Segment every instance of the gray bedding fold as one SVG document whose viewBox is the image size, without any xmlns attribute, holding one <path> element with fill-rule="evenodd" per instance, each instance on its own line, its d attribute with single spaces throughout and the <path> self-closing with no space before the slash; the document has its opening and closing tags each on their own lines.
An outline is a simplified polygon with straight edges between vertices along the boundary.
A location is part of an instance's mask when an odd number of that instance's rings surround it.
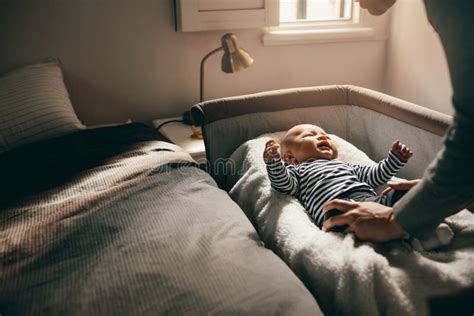
<svg viewBox="0 0 474 316">
<path fill-rule="evenodd" d="M 319 307 L 303 285 L 281 260 L 263 246 L 255 231 L 243 213 L 224 191 L 219 190 L 209 175 L 195 167 L 172 164 L 162 155 L 177 154 L 149 144 L 136 155 L 125 156 L 109 165 L 86 172 L 62 189 L 56 189 L 25 202 L 22 206 L 5 210 L 0 215 L 0 314 L 52 315 L 169 314 L 292 314 L 296 315 L 320 313 Z M 76 197 L 89 196 L 84 203 Z M 90 189 L 95 195 L 86 194 Z"/>
</svg>

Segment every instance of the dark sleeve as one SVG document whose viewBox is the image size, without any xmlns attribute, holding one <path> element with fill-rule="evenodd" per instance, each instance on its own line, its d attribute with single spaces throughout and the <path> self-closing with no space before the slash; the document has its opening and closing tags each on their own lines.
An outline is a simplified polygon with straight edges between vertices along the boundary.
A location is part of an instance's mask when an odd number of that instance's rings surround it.
<svg viewBox="0 0 474 316">
<path fill-rule="evenodd" d="M 439 35 L 447 58 L 453 87 L 453 104 L 456 111 L 452 126 L 449 130 L 444 140 L 444 146 L 435 159 L 428 168 L 420 184 L 410 190 L 394 207 L 395 219 L 407 232 L 416 237 L 422 237 L 429 233 L 446 217 L 472 205 L 474 201 L 474 88 L 474 42 L 471 37 L 472 33 L 465 31 L 473 28 L 474 19 L 471 1 L 425 0 L 429 20 Z"/>
<path fill-rule="evenodd" d="M 431 232 L 444 218 L 470 206 L 474 201 L 474 185 L 473 150 L 474 120 L 467 127 L 459 122 L 463 119 L 455 118 L 454 123 L 445 139 L 444 148 L 439 152 L 437 157 L 428 168 L 420 184 L 410 190 L 394 207 L 396 221 L 411 235 L 418 237 L 423 237 Z"/>
</svg>

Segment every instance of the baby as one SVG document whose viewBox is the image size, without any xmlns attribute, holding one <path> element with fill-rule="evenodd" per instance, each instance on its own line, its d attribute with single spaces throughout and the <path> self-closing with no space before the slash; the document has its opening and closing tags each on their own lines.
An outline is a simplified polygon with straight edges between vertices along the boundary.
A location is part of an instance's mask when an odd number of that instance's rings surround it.
<svg viewBox="0 0 474 316">
<path fill-rule="evenodd" d="M 348 163 L 337 160 L 338 150 L 328 134 L 320 127 L 308 124 L 294 126 L 285 134 L 280 144 L 275 140 L 270 140 L 266 143 L 263 158 L 267 167 L 267 172 L 273 188 L 280 193 L 296 196 L 307 210 L 317 226 L 321 228 L 325 219 L 323 208 L 326 203 L 336 198 L 359 201 L 372 201 L 388 206 L 393 206 L 407 191 L 392 191 L 387 195 L 377 195 L 375 188 L 380 185 L 384 184 L 402 168 L 412 156 L 413 152 L 408 147 L 397 140 L 393 143 L 387 158 L 371 166 L 365 166 Z"/>
</svg>

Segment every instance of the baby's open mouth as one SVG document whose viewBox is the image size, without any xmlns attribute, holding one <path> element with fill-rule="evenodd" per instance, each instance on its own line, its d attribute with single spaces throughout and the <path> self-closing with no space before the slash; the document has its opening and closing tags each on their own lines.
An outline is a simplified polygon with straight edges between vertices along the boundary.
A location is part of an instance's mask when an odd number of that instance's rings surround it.
<svg viewBox="0 0 474 316">
<path fill-rule="evenodd" d="M 322 142 L 316 146 L 318 147 L 318 148 L 322 150 L 330 150 L 332 149 L 329 143 L 327 142 Z"/>
</svg>

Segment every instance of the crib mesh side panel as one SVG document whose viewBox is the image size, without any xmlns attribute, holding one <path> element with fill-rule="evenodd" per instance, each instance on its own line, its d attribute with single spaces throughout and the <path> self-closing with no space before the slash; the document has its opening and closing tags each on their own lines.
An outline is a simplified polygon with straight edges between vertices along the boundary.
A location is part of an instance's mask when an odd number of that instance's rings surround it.
<svg viewBox="0 0 474 316">
<path fill-rule="evenodd" d="M 327 105 L 292 109 L 288 110 L 271 112 L 261 112 L 232 117 L 212 122 L 204 127 L 206 135 L 206 145 L 211 166 L 209 171 L 223 189 L 227 172 L 228 158 L 236 148 L 246 141 L 265 133 L 286 130 L 297 124 L 308 123 L 320 126 L 328 132 L 342 137 L 355 145 L 365 152 L 373 159 L 377 161 L 386 157 L 393 141 L 399 139 L 413 149 L 414 156 L 403 170 L 400 176 L 408 178 L 420 177 L 427 166 L 433 159 L 442 144 L 442 137 L 372 110 L 357 106 L 345 105 Z"/>
</svg>

